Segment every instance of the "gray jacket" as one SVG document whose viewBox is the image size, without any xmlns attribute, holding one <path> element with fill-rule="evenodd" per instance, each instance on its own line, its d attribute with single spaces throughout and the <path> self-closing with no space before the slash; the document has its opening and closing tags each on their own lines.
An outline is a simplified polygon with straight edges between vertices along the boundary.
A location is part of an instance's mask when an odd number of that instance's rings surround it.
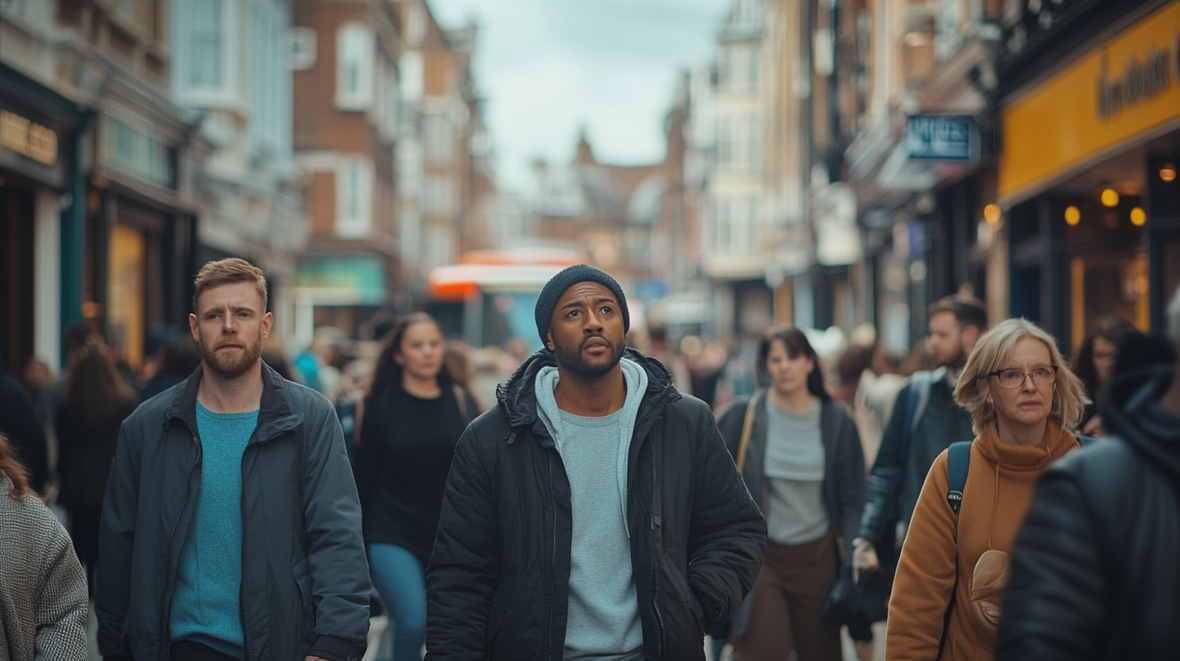
<svg viewBox="0 0 1180 661">
<path fill-rule="evenodd" d="M 84 659 L 86 655 L 87 589 L 86 577 L 75 553 L 69 536 L 50 510 L 34 495 L 26 495 L 21 503 L 10 498 L 11 482 L 0 472 L 0 661 L 32 659 Z"/>
<path fill-rule="evenodd" d="M 824 504 L 835 531 L 846 544 L 854 537 L 860 522 L 864 496 L 864 464 L 863 451 L 855 424 L 847 410 L 842 404 L 831 400 L 822 400 L 820 419 L 821 435 L 825 452 L 825 466 L 823 486 Z M 764 481 L 764 466 L 766 449 L 767 419 L 765 390 L 759 390 L 755 395 L 755 415 L 752 423 L 750 439 L 742 475 L 748 489 L 760 507 L 765 508 L 766 488 Z M 736 400 L 720 417 L 718 427 L 732 456 L 736 461 L 749 398 L 742 397 Z"/>
<path fill-rule="evenodd" d="M 369 575 L 361 532 L 360 507 L 337 416 L 328 401 L 314 390 L 286 381 L 263 363 L 264 386 L 257 426 L 242 457 L 242 542 L 241 615 L 246 661 L 289 661 L 313 654 L 338 661 L 359 661 L 365 649 L 368 626 Z M 142 404 L 122 425 L 113 472 L 106 491 L 101 525 L 95 608 L 99 625 L 99 648 L 104 657 L 130 657 L 140 661 L 169 659 L 169 617 L 174 581 L 182 549 L 193 518 L 201 476 L 202 455 L 194 405 L 203 368 L 198 368 L 187 380 Z"/>
</svg>

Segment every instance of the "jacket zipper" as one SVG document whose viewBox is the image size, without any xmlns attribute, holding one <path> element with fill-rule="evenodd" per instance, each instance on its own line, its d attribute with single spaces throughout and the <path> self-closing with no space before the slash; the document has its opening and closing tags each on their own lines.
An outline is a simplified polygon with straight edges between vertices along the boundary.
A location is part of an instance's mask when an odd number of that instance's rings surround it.
<svg viewBox="0 0 1180 661">
<path fill-rule="evenodd" d="M 249 451 L 250 441 L 248 441 L 247 446 L 243 453 L 243 460 L 241 464 L 241 488 L 240 501 L 241 533 L 242 537 L 240 581 L 239 594 L 239 617 L 243 635 L 243 655 L 245 661 L 249 661 L 251 657 L 249 644 L 250 638 L 247 634 L 245 613 L 246 607 L 244 596 L 247 592 L 247 573 L 246 569 L 247 555 L 246 547 L 247 543 L 246 524 L 247 520 L 246 511 L 246 486 L 245 463 L 245 452 Z"/>
<path fill-rule="evenodd" d="M 652 468 L 652 503 L 651 524 L 653 532 L 652 541 L 649 548 L 652 576 L 652 593 L 651 597 L 653 609 L 655 613 L 659 634 L 657 640 L 657 659 L 663 659 L 665 655 L 666 629 L 659 603 L 659 568 L 657 562 L 657 558 L 659 551 L 659 544 L 656 532 L 656 506 L 659 501 L 656 494 L 659 484 L 657 476 L 654 438 L 651 446 Z"/>
<path fill-rule="evenodd" d="M 198 436 L 194 434 L 193 441 L 197 447 L 198 453 L 197 463 L 190 469 L 186 483 L 185 498 L 174 522 L 168 540 L 168 560 L 170 564 L 173 556 L 172 549 L 177 528 L 187 506 L 191 490 L 191 481 L 195 468 L 203 463 L 203 449 Z M 175 567 L 169 567 L 169 571 L 166 573 L 164 587 L 161 596 L 161 607 L 160 612 L 168 615 L 162 624 L 166 629 L 170 628 L 170 616 L 171 606 L 169 596 L 169 592 Z M 161 635 L 161 658 L 170 658 L 169 650 L 170 636 L 165 633 Z"/>
<path fill-rule="evenodd" d="M 547 613 L 548 619 L 548 624 L 546 628 L 546 648 L 548 652 L 550 661 L 552 661 L 552 644 L 554 599 L 555 599 L 553 584 L 556 562 L 557 534 L 556 529 L 557 521 L 555 496 L 553 490 L 553 460 L 552 455 L 548 455 L 547 463 L 550 503 L 552 510 L 551 564 L 549 569 L 551 574 L 549 583 L 550 587 L 550 606 Z"/>
</svg>

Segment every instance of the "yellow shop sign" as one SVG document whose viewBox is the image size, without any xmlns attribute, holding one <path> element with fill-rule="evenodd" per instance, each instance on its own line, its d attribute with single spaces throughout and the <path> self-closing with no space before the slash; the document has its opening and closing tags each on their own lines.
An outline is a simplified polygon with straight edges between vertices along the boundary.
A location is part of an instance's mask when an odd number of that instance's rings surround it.
<svg viewBox="0 0 1180 661">
<path fill-rule="evenodd" d="M 1011 202 L 1024 198 L 1048 184 L 1105 157 L 1133 139 L 1151 137 L 1180 127 L 1180 0 L 1169 3 L 1132 26 L 1124 30 L 1026 94 L 1014 98 L 1002 108 L 1002 145 L 999 163 L 999 190 L 1001 198 Z"/>
</svg>

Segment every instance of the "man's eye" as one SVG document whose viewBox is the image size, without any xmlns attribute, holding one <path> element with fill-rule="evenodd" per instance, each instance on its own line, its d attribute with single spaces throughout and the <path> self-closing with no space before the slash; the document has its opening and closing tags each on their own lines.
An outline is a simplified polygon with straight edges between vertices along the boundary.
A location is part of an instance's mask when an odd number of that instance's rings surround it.
<svg viewBox="0 0 1180 661">
<path fill-rule="evenodd" d="M 600 309 L 600 313 L 604 314 L 608 314 L 612 312 L 612 308 L 608 306 L 604 306 Z"/>
</svg>

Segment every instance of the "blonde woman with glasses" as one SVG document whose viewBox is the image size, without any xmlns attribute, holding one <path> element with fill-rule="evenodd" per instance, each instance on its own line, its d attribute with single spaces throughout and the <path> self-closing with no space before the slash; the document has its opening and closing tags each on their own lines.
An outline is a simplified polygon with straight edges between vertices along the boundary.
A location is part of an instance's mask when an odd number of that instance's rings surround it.
<svg viewBox="0 0 1180 661">
<path fill-rule="evenodd" d="M 959 379 L 955 394 L 956 401 L 971 413 L 976 438 L 962 455 L 966 465 L 949 466 L 951 472 L 965 467 L 966 478 L 960 493 L 951 494 L 948 454 L 945 450 L 935 461 L 925 480 L 901 554 L 889 609 L 886 649 L 887 661 L 991 659 L 1000 611 L 1000 601 L 1008 573 L 1008 553 L 1029 507 L 1038 475 L 1052 462 L 1080 444 L 1070 429 L 1077 425 L 1087 401 L 1083 386 L 1063 360 L 1052 336 L 1025 319 L 1009 319 L 997 325 L 978 340 Z"/>
</svg>

